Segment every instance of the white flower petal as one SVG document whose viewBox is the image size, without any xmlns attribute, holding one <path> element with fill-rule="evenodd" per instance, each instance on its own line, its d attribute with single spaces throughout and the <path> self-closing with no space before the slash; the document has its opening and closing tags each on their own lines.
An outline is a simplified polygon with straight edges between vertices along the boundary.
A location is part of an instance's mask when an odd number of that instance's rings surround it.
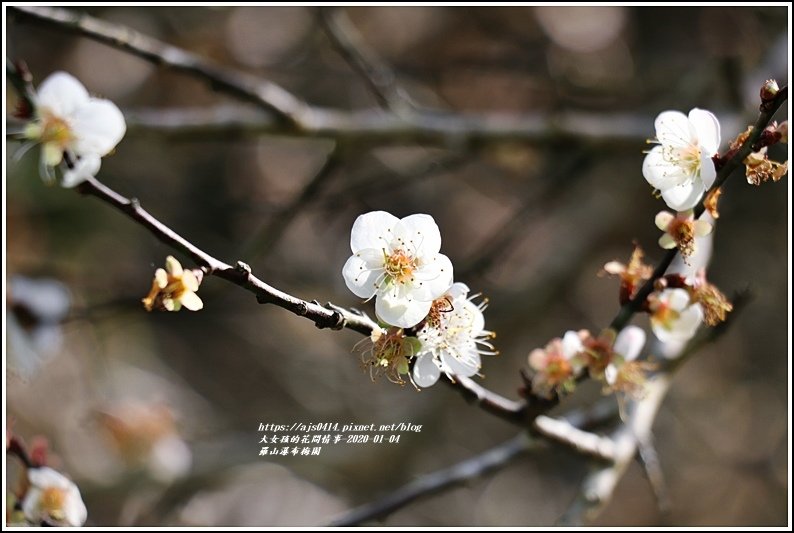
<svg viewBox="0 0 794 533">
<path fill-rule="evenodd" d="M 449 290 L 453 283 L 453 266 L 448 257 L 442 254 L 436 254 L 434 257 L 419 267 L 414 273 L 414 280 L 411 287 L 411 293 L 416 300 L 427 301 L 432 301 L 442 296 Z"/>
<path fill-rule="evenodd" d="M 109 100 L 97 99 L 91 99 L 87 104 L 75 110 L 71 120 L 71 126 L 75 139 L 73 149 L 78 155 L 95 154 L 105 156 L 114 148 L 123 137 L 126 131 L 126 125 L 123 115 L 117 106 Z"/>
<path fill-rule="evenodd" d="M 700 304 L 695 304 L 682 311 L 679 318 L 667 327 L 652 321 L 652 329 L 655 335 L 660 341 L 665 343 L 672 342 L 685 342 L 693 337 L 703 320 L 703 312 Z"/>
<path fill-rule="evenodd" d="M 621 330 L 616 339 L 613 348 L 614 352 L 622 356 L 626 362 L 636 359 L 644 347 L 646 340 L 646 335 L 644 330 L 636 326 L 630 325 Z"/>
<path fill-rule="evenodd" d="M 704 237 L 710 234 L 713 230 L 713 226 L 706 220 L 699 219 L 694 222 L 694 232 L 696 237 Z"/>
<path fill-rule="evenodd" d="M 671 213 L 666 211 L 660 211 L 655 217 L 654 221 L 657 228 L 663 231 L 666 231 L 670 223 L 674 220 L 675 216 Z"/>
<path fill-rule="evenodd" d="M 690 111 L 688 118 L 689 121 L 695 130 L 699 144 L 709 157 L 718 152 L 721 139 L 720 128 L 720 124 L 715 115 L 706 110 L 695 108 Z"/>
<path fill-rule="evenodd" d="M 680 288 L 673 288 L 671 289 L 665 289 L 661 294 L 659 298 L 664 302 L 672 309 L 679 312 L 685 309 L 689 305 L 690 299 L 688 292 L 684 289 Z"/>
<path fill-rule="evenodd" d="M 700 179 L 705 190 L 709 189 L 713 184 L 717 174 L 714 162 L 711 156 L 705 150 L 701 152 L 700 173 Z"/>
<path fill-rule="evenodd" d="M 459 352 L 455 352 L 444 350 L 441 353 L 441 359 L 444 365 L 449 372 L 455 375 L 466 377 L 470 377 L 476 374 L 479 370 L 481 366 L 481 358 L 472 345 L 471 351 Z"/>
<path fill-rule="evenodd" d="M 89 102 L 90 96 L 84 86 L 73 76 L 65 72 L 60 71 L 52 74 L 41 83 L 37 91 L 37 105 L 58 117 L 65 119 L 72 115 L 75 111 Z"/>
<path fill-rule="evenodd" d="M 580 352 L 584 349 L 581 339 L 576 331 L 569 330 L 564 334 L 562 341 L 562 347 L 563 355 L 566 359 L 570 359 Z"/>
<path fill-rule="evenodd" d="M 674 249 L 677 245 L 673 237 L 669 234 L 666 233 L 660 237 L 658 241 L 659 246 L 665 249 Z"/>
<path fill-rule="evenodd" d="M 470 329 L 472 337 L 475 337 L 482 333 L 485 328 L 484 314 L 478 306 L 469 300 L 461 300 L 464 310 L 472 317 Z"/>
<path fill-rule="evenodd" d="M 368 299 L 375 295 L 378 288 L 379 284 L 383 282 L 384 273 L 384 269 L 371 270 L 366 261 L 357 255 L 353 255 L 348 259 L 343 268 L 342 273 L 347 287 L 357 296 L 361 298 Z"/>
<path fill-rule="evenodd" d="M 87 154 L 80 158 L 74 163 L 74 167 L 65 171 L 60 185 L 67 188 L 75 187 L 89 178 L 95 176 L 101 167 L 101 159 L 99 155 L 95 154 Z"/>
<path fill-rule="evenodd" d="M 702 196 L 704 191 L 703 183 L 698 178 L 685 183 L 662 191 L 662 197 L 669 207 L 677 211 L 684 211 L 692 208 L 698 203 Z"/>
<path fill-rule="evenodd" d="M 413 327 L 424 319 L 430 310 L 432 303 L 431 301 L 420 301 L 404 298 L 395 298 L 385 294 L 380 294 L 376 300 L 376 313 L 379 318 L 386 323 L 395 326 L 403 328 Z"/>
<path fill-rule="evenodd" d="M 181 264 L 177 259 L 172 256 L 167 256 L 166 260 L 165 269 L 168 274 L 175 277 L 181 277 L 183 273 L 183 268 Z"/>
<path fill-rule="evenodd" d="M 164 483 L 169 483 L 187 474 L 190 469 L 192 462 L 192 455 L 190 450 L 186 443 L 175 435 L 170 435 L 159 439 L 152 448 L 148 456 L 147 465 L 149 472 L 153 478 Z"/>
<path fill-rule="evenodd" d="M 440 376 L 440 370 L 433 358 L 432 353 L 426 353 L 417 357 L 416 361 L 413 367 L 412 377 L 415 384 L 420 387 L 429 387 L 436 383 Z"/>
<path fill-rule="evenodd" d="M 440 231 L 432 216 L 425 214 L 413 214 L 402 219 L 394 226 L 394 237 L 402 240 L 407 251 L 413 255 L 433 255 L 439 253 L 441 246 L 441 238 Z"/>
<path fill-rule="evenodd" d="M 692 176 L 687 173 L 684 168 L 676 164 L 665 159 L 662 146 L 656 146 L 647 154 L 643 162 L 642 172 L 644 177 L 649 184 L 655 188 L 663 192 L 672 187 L 686 183 L 691 180 Z"/>
<path fill-rule="evenodd" d="M 670 145 L 678 147 L 684 147 L 691 144 L 695 133 L 687 116 L 678 111 L 666 111 L 659 114 L 655 121 L 655 127 L 657 139 L 661 144 Z"/>
<path fill-rule="evenodd" d="M 461 282 L 455 282 L 449 288 L 446 293 L 452 300 L 456 300 L 460 298 L 466 299 L 470 291 L 469 287 L 465 284 Z"/>
<path fill-rule="evenodd" d="M 203 303 L 199 296 L 194 292 L 187 291 L 181 295 L 179 300 L 180 304 L 189 310 L 196 311 L 203 309 Z"/>
<path fill-rule="evenodd" d="M 384 211 L 373 211 L 359 216 L 354 223 L 351 233 L 351 249 L 354 254 L 364 249 L 371 248 L 381 250 L 387 247 L 391 241 L 393 228 L 399 222 L 398 218 Z"/>
</svg>

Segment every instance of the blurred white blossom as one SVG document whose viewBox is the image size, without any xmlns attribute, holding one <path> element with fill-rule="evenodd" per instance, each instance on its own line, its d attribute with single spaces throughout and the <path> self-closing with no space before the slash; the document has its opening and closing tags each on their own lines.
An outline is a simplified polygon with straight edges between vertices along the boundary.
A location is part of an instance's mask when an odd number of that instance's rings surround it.
<svg viewBox="0 0 794 533">
<path fill-rule="evenodd" d="M 63 475 L 49 467 L 39 467 L 37 468 L 29 468 L 27 475 L 30 485 L 22 501 L 22 508 L 26 519 L 32 524 L 38 526 L 43 524 L 75 527 L 82 526 L 87 518 L 87 510 L 77 485 Z"/>
<path fill-rule="evenodd" d="M 584 362 L 579 356 L 585 349 L 583 339 L 589 336 L 589 332 L 583 330 L 579 332 L 568 330 L 562 339 L 558 338 L 553 339 L 542 349 L 538 348 L 529 353 L 528 364 L 533 371 L 532 386 L 533 392 L 539 396 L 550 397 L 555 393 L 570 392 L 575 385 L 576 374 L 583 368 Z"/>
<path fill-rule="evenodd" d="M 678 288 L 669 288 L 652 296 L 650 300 L 651 322 L 653 333 L 662 342 L 684 342 L 692 338 L 703 321 L 704 317 L 703 309 L 700 304 L 691 302 L 690 296 L 687 290 Z"/>
<path fill-rule="evenodd" d="M 63 175 L 62 186 L 73 187 L 99 171 L 100 158 L 112 151 L 127 131 L 123 115 L 116 105 L 108 100 L 91 97 L 86 89 L 76 78 L 65 72 L 55 72 L 42 82 L 37 91 L 35 106 L 35 118 L 26 128 L 26 137 L 42 144 L 41 169 L 43 178 L 50 183 L 55 181 L 54 169 L 64 161 L 64 153 L 69 156 Z"/>
<path fill-rule="evenodd" d="M 646 334 L 642 329 L 636 326 L 630 325 L 621 330 L 616 339 L 613 348 L 613 356 L 611 361 L 605 369 L 604 376 L 607 383 L 613 390 L 619 390 L 628 392 L 642 385 L 645 376 L 641 373 L 642 367 L 638 366 L 635 361 L 644 347 L 646 340 Z"/>
</svg>

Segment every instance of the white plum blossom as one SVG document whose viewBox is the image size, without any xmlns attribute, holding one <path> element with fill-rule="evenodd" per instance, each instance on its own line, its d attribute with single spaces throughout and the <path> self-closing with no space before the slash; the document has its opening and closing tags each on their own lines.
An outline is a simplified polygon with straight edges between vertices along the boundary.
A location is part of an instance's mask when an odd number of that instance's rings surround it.
<svg viewBox="0 0 794 533">
<path fill-rule="evenodd" d="M 588 336 L 589 332 L 568 330 L 562 338 L 554 338 L 543 348 L 534 349 L 529 355 L 528 363 L 533 372 L 532 389 L 535 394 L 544 397 L 549 398 L 556 394 L 572 391 L 574 384 L 575 376 L 583 368 L 583 362 L 580 356 L 586 350 L 582 340 Z"/>
<path fill-rule="evenodd" d="M 76 78 L 65 72 L 55 72 L 42 82 L 37 91 L 35 105 L 35 119 L 26 128 L 26 137 L 42 144 L 41 168 L 43 178 L 52 183 L 55 179 L 54 168 L 64 162 L 64 154 L 68 154 L 63 176 L 62 186 L 73 187 L 98 172 L 103 157 L 113 150 L 126 132 L 125 120 L 119 108 L 109 100 L 91 97 L 86 89 Z"/>
<path fill-rule="evenodd" d="M 712 158 L 718 151 L 720 143 L 720 124 L 716 117 L 708 111 L 695 108 L 690 111 L 688 116 L 678 111 L 664 111 L 655 119 L 656 141 L 660 144 L 650 151 L 645 158 L 642 171 L 646 180 L 661 193 L 662 197 L 670 208 L 681 211 L 693 208 L 701 198 L 704 192 L 712 186 L 716 177 L 716 169 Z"/>
<path fill-rule="evenodd" d="M 617 361 L 613 360 L 605 369 L 604 376 L 607 383 L 611 386 L 615 386 L 618 382 L 620 375 L 620 370 L 625 364 L 633 361 L 638 357 L 644 346 L 646 341 L 646 334 L 642 329 L 636 326 L 627 326 L 618 334 L 613 347 L 613 351 L 615 355 L 620 356 L 621 360 Z"/>
<path fill-rule="evenodd" d="M 83 525 L 87 518 L 87 510 L 82 498 L 78 487 L 66 477 L 49 467 L 28 468 L 28 479 L 30 486 L 26 493 L 22 502 L 22 509 L 26 519 L 32 524 L 37 526 L 42 524 L 77 527 Z"/>
<path fill-rule="evenodd" d="M 693 337 L 704 319 L 704 313 L 702 307 L 699 303 L 693 303 L 687 290 L 679 288 L 668 288 L 652 297 L 650 305 L 652 331 L 661 342 L 685 342 Z"/>
<path fill-rule="evenodd" d="M 416 214 L 400 219 L 384 211 L 373 211 L 359 216 L 354 223 L 351 234 L 351 249 L 353 254 L 343 266 L 343 275 L 348 288 L 359 297 L 367 299 L 376 297 L 376 313 L 381 320 L 391 325 L 403 328 L 413 327 L 424 319 L 430 310 L 432 303 L 449 289 L 453 280 L 453 267 L 447 256 L 440 254 L 441 240 L 439 229 L 432 217 L 425 214 Z"/>
<path fill-rule="evenodd" d="M 478 373 L 481 367 L 481 355 L 495 355 L 494 346 L 488 341 L 495 335 L 485 329 L 483 311 L 487 304 L 476 304 L 468 297 L 469 289 L 464 283 L 454 283 L 447 293 L 435 301 L 422 328 L 417 332 L 417 337 L 421 344 L 413 367 L 412 378 L 415 385 L 421 387 L 428 387 L 436 383 L 442 371 L 451 378 L 458 376 L 469 377 Z"/>
<path fill-rule="evenodd" d="M 665 232 L 659 239 L 658 244 L 665 249 L 678 248 L 680 253 L 685 260 L 696 252 L 696 238 L 704 237 L 710 234 L 713 229 L 712 224 L 704 218 L 694 219 L 692 209 L 675 214 L 665 211 L 660 211 L 655 218 L 655 223 L 658 228 Z"/>
</svg>

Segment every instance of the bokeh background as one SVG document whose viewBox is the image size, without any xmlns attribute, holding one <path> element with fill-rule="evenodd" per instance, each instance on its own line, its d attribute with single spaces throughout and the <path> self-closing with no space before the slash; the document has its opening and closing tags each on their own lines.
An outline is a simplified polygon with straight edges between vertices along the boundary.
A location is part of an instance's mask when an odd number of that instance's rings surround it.
<svg viewBox="0 0 794 533">
<path fill-rule="evenodd" d="M 129 131 L 114 155 L 105 159 L 99 179 L 140 203 L 194 243 L 227 262 L 244 259 L 262 279 L 297 296 L 372 310 L 347 291 L 341 276 L 352 222 L 360 213 L 380 208 L 401 216 L 422 211 L 433 215 L 442 230 L 443 250 L 456 264 L 456 279 L 491 298 L 485 322 L 496 333 L 501 356 L 484 360 L 485 386 L 514 398 L 528 352 L 571 328 L 602 329 L 617 311 L 617 281 L 595 276 L 606 260 L 627 259 L 635 239 L 654 261 L 662 256 L 652 218 L 661 207 L 641 175 L 641 161 L 658 111 L 706 107 L 723 120 L 723 145 L 755 118 L 758 88 L 767 77 L 788 83 L 787 8 L 516 7 L 504 8 L 365 7 L 343 9 L 369 50 L 394 69 L 400 86 L 421 106 L 453 112 L 589 116 L 586 136 L 554 134 L 472 143 L 450 138 L 429 142 L 303 138 L 292 135 L 202 132 L 167 136 L 132 120 L 172 108 L 205 110 L 224 105 L 259 113 L 191 77 L 171 72 L 104 45 L 9 15 L 5 30 L 9 57 L 26 61 L 38 82 L 57 69 L 73 73 L 94 93 L 114 100 L 130 118 Z M 206 308 L 198 313 L 145 313 L 139 301 L 149 290 L 153 272 L 173 251 L 104 204 L 40 182 L 36 150 L 15 159 L 20 143 L 6 140 L 8 335 L 7 414 L 21 438 L 46 437 L 52 462 L 78 481 L 89 510 L 89 525 L 317 525 L 428 472 L 453 464 L 513 437 L 516 429 L 467 404 L 443 384 L 423 391 L 370 380 L 351 350 L 361 338 L 352 331 L 323 331 L 279 308 L 258 305 L 250 294 L 216 279 L 205 279 L 200 292 Z M 726 335 L 682 368 L 654 426 L 657 446 L 674 507 L 662 517 L 640 466 L 632 465 L 597 525 L 783 525 L 787 522 L 788 482 L 787 180 L 754 188 L 736 174 L 725 186 L 710 278 L 727 293 L 749 287 L 755 298 Z M 228 66 L 272 79 L 312 104 L 347 110 L 377 108 L 377 100 L 332 45 L 312 8 L 226 7 L 89 8 L 90 14 L 120 23 Z M 567 451 L 547 446 L 488 476 L 408 506 L 381 522 L 386 525 L 550 526 L 566 510 L 591 463 Z M 258 424 L 295 422 L 422 423 L 422 433 L 403 435 L 399 445 L 326 447 L 320 457 L 259 459 Z M 307 194 L 303 192 L 334 149 L 340 163 Z M 9 459 L 8 482 L 13 487 L 18 471 Z M 593 389 L 578 404 L 600 399 Z M 6 114 L 16 102 L 10 87 Z M 772 153 L 785 160 L 785 145 Z"/>
</svg>

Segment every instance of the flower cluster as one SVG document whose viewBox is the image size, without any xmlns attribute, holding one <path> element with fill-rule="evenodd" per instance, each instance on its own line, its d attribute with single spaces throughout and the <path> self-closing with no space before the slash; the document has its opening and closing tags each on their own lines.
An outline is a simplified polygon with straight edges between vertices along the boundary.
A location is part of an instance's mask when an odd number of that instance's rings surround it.
<svg viewBox="0 0 794 533">
<path fill-rule="evenodd" d="M 391 381 L 402 384 L 404 374 L 416 387 L 426 387 L 435 383 L 443 372 L 452 380 L 456 375 L 467 377 L 477 374 L 481 366 L 480 356 L 496 354 L 490 340 L 494 334 L 484 329 L 484 303 L 475 304 L 466 285 L 453 282 L 453 266 L 448 257 L 440 253 L 441 243 L 440 231 L 433 218 L 425 214 L 416 214 L 400 219 L 384 211 L 373 211 L 359 216 L 354 223 L 350 240 L 352 254 L 343 267 L 342 274 L 347 286 L 355 295 L 367 300 L 375 298 L 376 315 L 386 328 L 374 332 L 363 352 L 363 363 L 369 367 L 371 376 L 386 375 Z"/>
<path fill-rule="evenodd" d="M 646 336 L 644 331 L 636 326 L 628 326 L 616 335 L 614 330 L 607 330 L 597 337 L 586 330 L 569 331 L 561 338 L 552 339 L 543 349 L 535 349 L 529 354 L 528 362 L 531 373 L 532 394 L 546 398 L 558 397 L 574 391 L 578 379 L 584 375 L 584 369 L 593 378 L 604 383 L 606 391 L 621 392 L 637 396 L 641 394 L 645 380 L 645 372 L 650 368 L 648 364 L 636 360 L 645 345 Z"/>
<path fill-rule="evenodd" d="M 41 145 L 41 174 L 46 183 L 54 183 L 57 179 L 55 168 L 61 168 L 61 186 L 73 187 L 95 175 L 101 166 L 101 158 L 109 154 L 121 140 L 126 131 L 126 124 L 122 113 L 114 103 L 108 100 L 91 97 L 83 85 L 67 72 L 55 72 L 41 83 L 35 96 L 35 115 L 25 130 L 25 137 Z"/>
</svg>

